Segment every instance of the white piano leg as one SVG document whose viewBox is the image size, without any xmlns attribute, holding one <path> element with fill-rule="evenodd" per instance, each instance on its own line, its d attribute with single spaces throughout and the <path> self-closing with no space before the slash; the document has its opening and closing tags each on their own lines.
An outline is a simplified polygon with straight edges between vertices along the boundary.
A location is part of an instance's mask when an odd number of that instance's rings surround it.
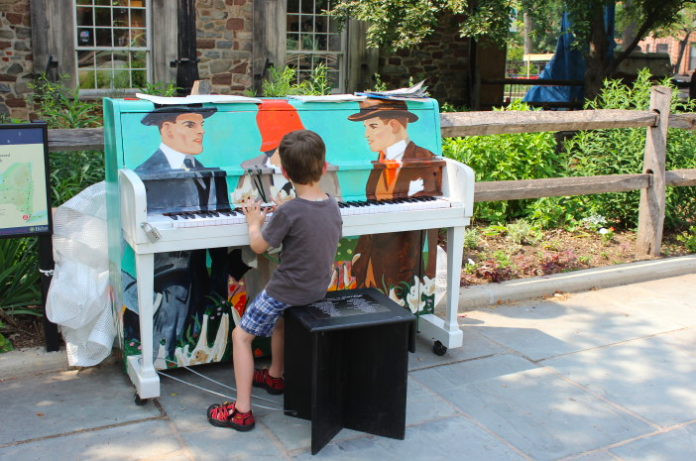
<svg viewBox="0 0 696 461">
<path fill-rule="evenodd" d="M 441 342 L 443 346 L 449 349 L 461 347 L 463 343 L 463 333 L 458 324 L 458 305 L 461 271 L 461 263 L 463 255 L 464 226 L 447 228 L 447 264 L 448 272 L 446 298 L 447 305 L 445 319 L 441 319 L 433 314 L 419 316 L 419 331 L 423 334 Z"/>
<path fill-rule="evenodd" d="M 140 399 L 158 398 L 160 394 L 160 385 L 159 378 L 153 364 L 153 326 L 154 254 L 135 254 L 137 281 L 137 286 L 141 347 L 141 356 L 128 356 L 127 367 L 128 374 L 135 386 Z"/>
</svg>

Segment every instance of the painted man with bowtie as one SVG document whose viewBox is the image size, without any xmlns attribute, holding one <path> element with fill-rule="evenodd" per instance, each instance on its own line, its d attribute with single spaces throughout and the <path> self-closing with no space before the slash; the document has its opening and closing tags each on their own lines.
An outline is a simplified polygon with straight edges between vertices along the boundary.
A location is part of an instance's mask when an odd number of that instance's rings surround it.
<svg viewBox="0 0 696 461">
<path fill-rule="evenodd" d="M 366 183 L 366 195 L 368 199 L 383 199 L 414 197 L 425 195 L 440 195 L 442 187 L 442 169 L 428 162 L 437 159 L 432 152 L 415 144 L 408 136 L 408 124 L 418 121 L 418 116 L 409 111 L 405 102 L 398 100 L 367 99 L 359 103 L 360 111 L 349 116 L 348 120 L 363 123 L 367 142 L 371 151 L 378 153 L 378 159 L 372 162 L 373 168 Z M 352 275 L 356 277 L 358 287 L 375 287 L 388 290 L 403 281 L 413 283 L 414 275 L 421 274 L 421 256 L 424 245 L 425 232 L 417 231 L 360 236 L 354 253 L 359 255 L 352 267 Z M 428 275 L 434 278 L 436 247 L 436 232 L 429 232 L 428 237 L 428 260 L 424 266 Z"/>
</svg>

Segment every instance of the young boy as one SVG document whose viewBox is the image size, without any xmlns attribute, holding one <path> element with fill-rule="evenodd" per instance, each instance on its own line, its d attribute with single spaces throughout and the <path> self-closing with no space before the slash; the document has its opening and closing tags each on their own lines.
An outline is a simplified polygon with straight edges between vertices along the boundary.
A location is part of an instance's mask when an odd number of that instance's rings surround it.
<svg viewBox="0 0 696 461">
<path fill-rule="evenodd" d="M 267 225 L 262 229 L 266 214 L 257 203 L 248 202 L 242 207 L 247 220 L 251 249 L 259 255 L 269 248 L 282 246 L 281 262 L 265 288 L 246 309 L 239 326 L 232 331 L 234 372 L 237 389 L 237 401 L 212 405 L 207 409 L 208 420 L 212 425 L 246 431 L 253 429 L 255 422 L 251 409 L 251 386 L 264 387 L 270 394 L 281 394 L 284 389 L 283 373 L 284 369 L 284 322 L 280 315 L 289 306 L 304 305 L 324 298 L 330 282 L 331 271 L 342 229 L 342 221 L 337 202 L 319 188 L 319 181 L 327 167 L 324 142 L 316 133 L 306 130 L 297 130 L 284 135 L 279 147 L 282 173 L 295 186 L 296 198 L 278 205 Z M 256 336 L 271 337 L 271 369 L 255 371 L 251 343 Z"/>
</svg>

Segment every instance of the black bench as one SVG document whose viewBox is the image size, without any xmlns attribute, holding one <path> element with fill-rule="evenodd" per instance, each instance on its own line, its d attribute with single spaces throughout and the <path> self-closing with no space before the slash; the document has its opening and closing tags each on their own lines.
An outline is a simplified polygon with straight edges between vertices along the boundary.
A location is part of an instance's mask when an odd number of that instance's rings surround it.
<svg viewBox="0 0 696 461">
<path fill-rule="evenodd" d="M 284 410 L 286 414 L 311 420 L 311 454 L 317 454 L 343 427 L 386 437 L 404 439 L 405 429 L 408 353 L 415 350 L 415 332 L 416 320 L 413 314 L 375 289 L 361 289 L 329 293 L 323 301 L 306 306 L 289 308 L 285 314 L 285 384 Z"/>
</svg>

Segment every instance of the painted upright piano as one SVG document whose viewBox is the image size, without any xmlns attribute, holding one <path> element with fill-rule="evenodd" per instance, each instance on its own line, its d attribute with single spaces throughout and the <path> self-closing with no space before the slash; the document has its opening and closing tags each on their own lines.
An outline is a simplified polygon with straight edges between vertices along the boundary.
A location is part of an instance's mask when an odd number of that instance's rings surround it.
<svg viewBox="0 0 696 461">
<path fill-rule="evenodd" d="M 280 173 L 277 147 L 285 132 L 306 128 L 319 134 L 326 142 L 329 167 L 321 182 L 322 188 L 339 199 L 344 227 L 328 290 L 374 287 L 419 316 L 418 331 L 435 342 L 436 353 L 462 346 L 462 333 L 456 319 L 464 231 L 473 212 L 474 174 L 468 166 L 442 157 L 438 106 L 435 100 L 410 101 L 373 99 L 341 102 L 316 102 L 282 98 L 226 103 L 158 104 L 145 100 L 106 99 L 104 108 L 110 274 L 112 300 L 127 370 L 137 390 L 136 400 L 157 397 L 160 392 L 157 370 L 227 360 L 231 357 L 230 331 L 247 304 L 263 287 L 282 255 L 282 249 L 256 257 L 248 248 L 247 226 L 239 205 L 248 198 L 270 203 L 273 194 L 292 195 L 294 191 Z M 440 228 L 447 228 L 447 265 L 446 313 L 443 319 L 435 315 L 437 237 Z M 254 347 L 256 355 L 268 354 L 269 342 L 258 341 Z"/>
</svg>

